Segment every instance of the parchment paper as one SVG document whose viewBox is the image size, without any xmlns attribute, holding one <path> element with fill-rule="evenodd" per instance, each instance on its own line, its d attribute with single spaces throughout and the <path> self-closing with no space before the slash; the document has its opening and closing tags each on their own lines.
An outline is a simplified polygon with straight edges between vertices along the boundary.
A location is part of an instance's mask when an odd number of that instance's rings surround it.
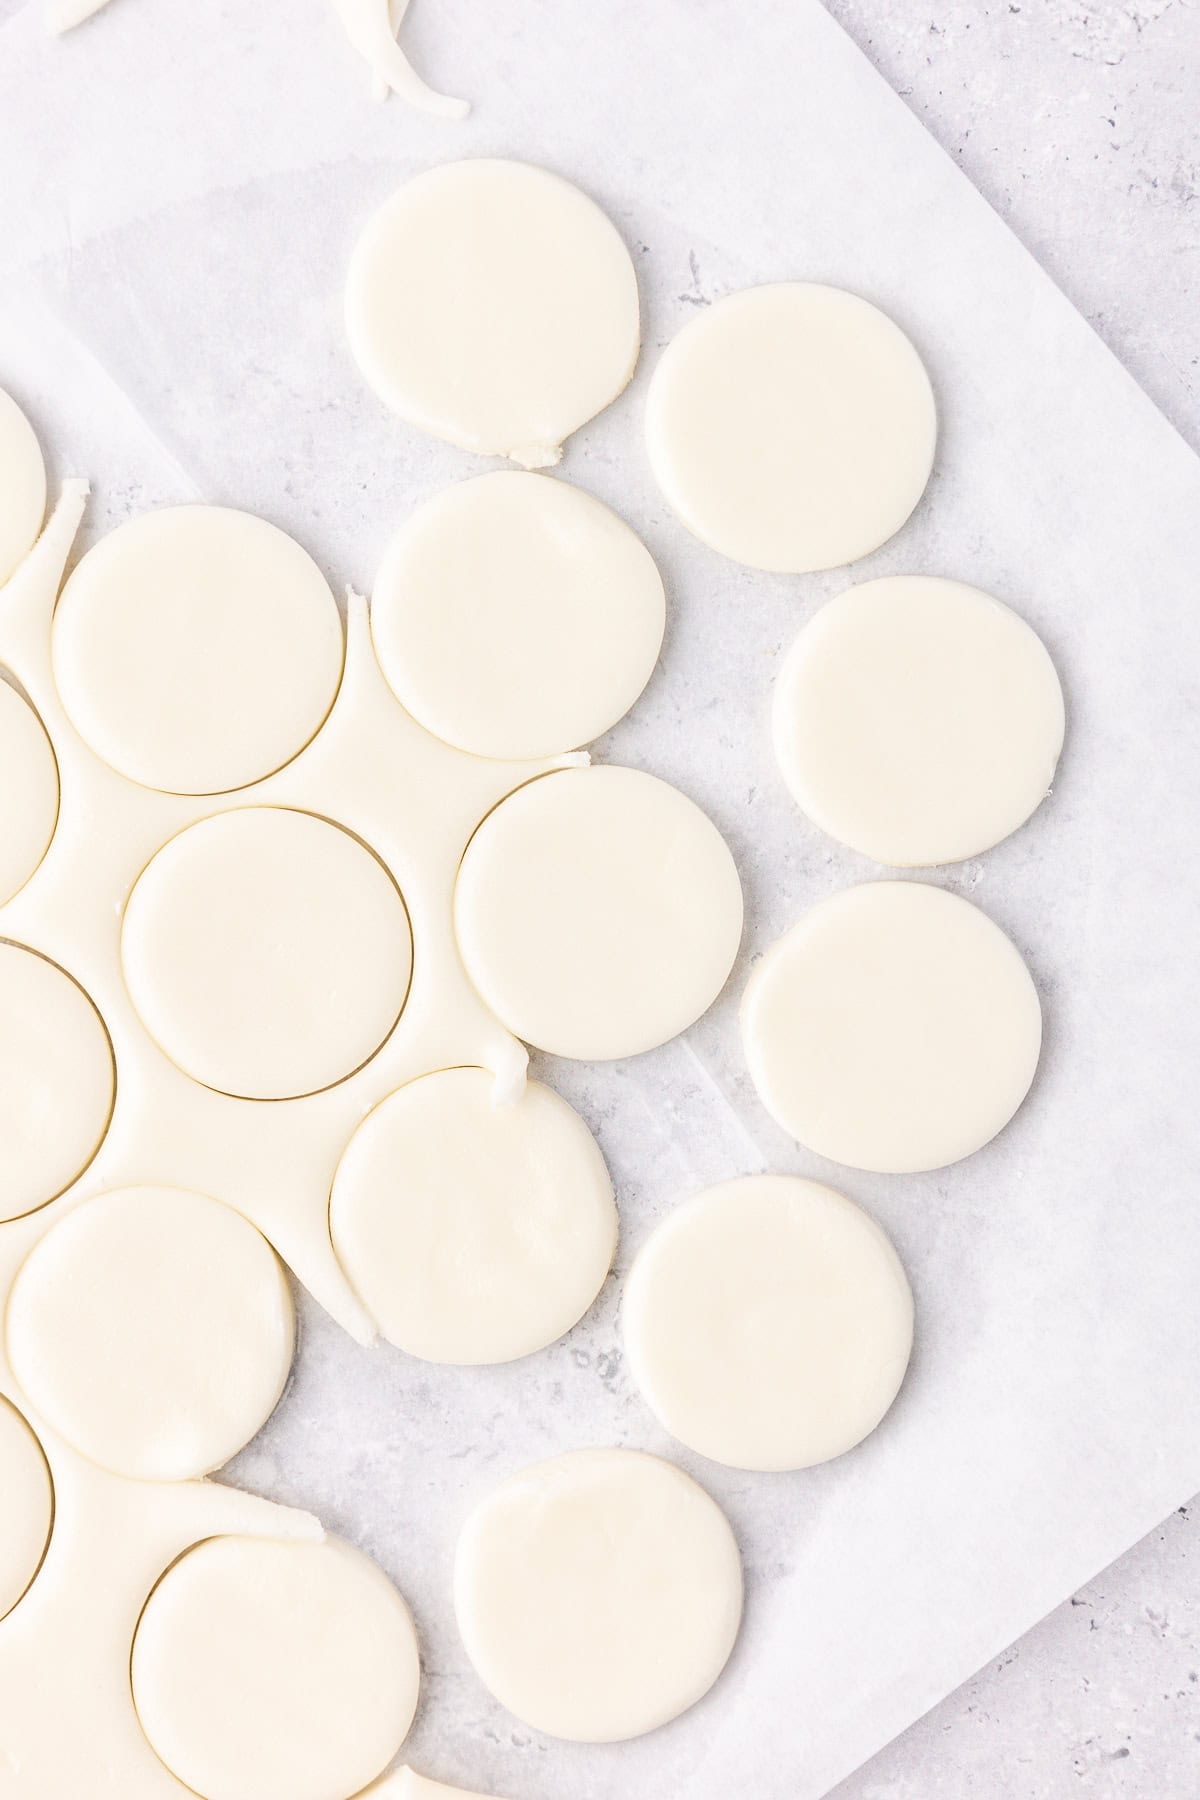
<svg viewBox="0 0 1200 1800">
<path fill-rule="evenodd" d="M 444 157 L 504 153 L 542 162 L 577 180 L 607 207 L 635 251 L 645 302 L 645 350 L 633 388 L 570 446 L 562 472 L 616 506 L 645 535 L 669 582 L 672 625 L 648 695 L 599 752 L 667 775 L 708 807 L 735 845 L 751 901 L 745 951 L 724 1000 L 685 1040 L 625 1065 L 544 1069 L 596 1127 L 620 1187 L 623 1268 L 662 1212 L 697 1184 L 769 1166 L 828 1178 L 869 1207 L 897 1240 L 920 1308 L 917 1356 L 898 1405 L 862 1450 L 807 1475 L 753 1478 L 708 1464 L 670 1443 L 638 1398 L 620 1357 L 618 1280 L 565 1343 L 507 1369 L 456 1372 L 357 1349 L 309 1305 L 297 1377 L 278 1415 L 233 1470 L 234 1479 L 307 1506 L 378 1556 L 414 1603 L 425 1647 L 425 1698 L 406 1756 L 427 1773 L 524 1800 L 814 1799 L 1200 1486 L 1200 1108 L 1196 1105 L 1200 465 L 1006 230 L 813 0 L 418 1 L 405 40 L 427 78 L 478 103 L 465 127 L 370 103 L 367 78 L 322 0 L 251 6 L 243 0 L 120 0 L 66 41 L 47 42 L 32 0 L 0 26 L 0 377 L 30 409 L 57 471 L 94 477 L 91 535 L 147 505 L 197 495 L 262 511 L 310 547 L 335 582 L 367 586 L 385 538 L 421 497 L 481 466 L 389 419 L 353 372 L 339 326 L 341 278 L 356 229 L 399 179 Z M 734 1014 L 751 960 L 814 899 L 878 871 L 809 828 L 787 799 L 771 758 L 764 721 L 773 671 L 797 628 L 848 574 L 797 580 L 744 572 L 701 547 L 668 515 L 649 479 L 639 429 L 646 380 L 663 344 L 698 307 L 742 284 L 791 275 L 841 283 L 883 304 L 910 332 L 932 369 L 943 422 L 936 475 L 912 524 L 853 575 L 925 570 L 977 582 L 1017 607 L 1046 637 L 1069 694 L 1069 737 L 1056 793 L 1029 827 L 983 860 L 932 877 L 980 902 L 1025 950 L 1046 1003 L 1046 1051 L 1033 1096 L 1001 1140 L 957 1168 L 925 1177 L 874 1178 L 836 1169 L 796 1149 L 768 1122 L 746 1079 Z M 492 1703 L 464 1660 L 449 1604 L 453 1542 L 461 1514 L 493 1478 L 558 1448 L 609 1440 L 673 1454 L 727 1507 L 745 1551 L 749 1595 L 743 1636 L 727 1675 L 698 1709 L 644 1741 L 593 1750 L 539 1739 Z"/>
</svg>

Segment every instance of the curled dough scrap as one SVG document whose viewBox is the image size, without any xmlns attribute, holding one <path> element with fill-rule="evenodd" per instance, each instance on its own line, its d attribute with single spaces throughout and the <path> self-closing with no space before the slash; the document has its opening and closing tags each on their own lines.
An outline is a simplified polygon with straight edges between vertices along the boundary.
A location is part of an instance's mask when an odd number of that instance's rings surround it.
<svg viewBox="0 0 1200 1800">
<path fill-rule="evenodd" d="M 46 0 L 45 11 L 46 30 L 53 35 L 62 35 L 85 21 L 107 4 L 107 0 Z"/>
<path fill-rule="evenodd" d="M 470 110 L 469 102 L 441 95 L 428 86 L 413 69 L 396 40 L 396 34 L 407 10 L 408 0 L 335 0 L 334 0 L 334 5 L 353 47 L 368 63 L 372 71 L 373 92 L 377 98 L 385 98 L 388 92 L 393 92 L 413 106 L 430 114 L 455 119 L 463 119 Z M 76 0 L 87 5 L 90 0 Z"/>
</svg>

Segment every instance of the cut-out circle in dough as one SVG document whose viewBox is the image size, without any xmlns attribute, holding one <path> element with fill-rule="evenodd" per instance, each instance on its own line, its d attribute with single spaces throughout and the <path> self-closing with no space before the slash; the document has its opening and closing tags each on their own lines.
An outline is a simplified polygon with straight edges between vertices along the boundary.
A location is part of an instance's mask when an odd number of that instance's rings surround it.
<svg viewBox="0 0 1200 1800">
<path fill-rule="evenodd" d="M 743 290 L 713 304 L 688 324 L 669 345 L 653 375 L 646 408 L 647 444 L 654 474 L 669 504 L 692 532 L 709 546 L 740 563 L 770 571 L 803 573 L 844 565 L 875 550 L 905 524 L 925 489 L 932 466 L 936 435 L 935 402 L 925 369 L 908 338 L 883 312 L 854 294 L 818 284 L 780 283 Z"/>
<path fill-rule="evenodd" d="M 663 636 L 666 603 L 659 571 L 639 538 L 606 506 L 566 482 L 525 472 L 500 470 L 447 488 L 417 510 L 388 546 L 372 594 L 372 632 L 384 675 L 403 705 L 432 733 L 465 751 L 496 758 L 532 758 L 578 747 L 605 733 L 633 705 L 654 668 Z"/>
<path fill-rule="evenodd" d="M 75 1180 L 92 1160 L 106 1132 L 114 1103 L 115 1075 L 110 1037 L 93 1003 L 74 979 L 48 958 L 17 944 L 0 941 L 0 1221 L 19 1217 L 47 1203 Z"/>
<path fill-rule="evenodd" d="M 176 835 L 151 861 L 130 893 L 122 933 L 122 960 L 131 998 L 150 1034 L 179 1068 L 207 1086 L 242 1098 L 275 1099 L 301 1096 L 330 1087 L 368 1061 L 392 1030 L 405 1004 L 412 967 L 412 933 L 403 899 L 382 864 L 349 833 L 322 818 L 289 809 L 249 807 L 210 817 Z"/>
<path fill-rule="evenodd" d="M 347 1275 L 389 1342 L 425 1360 L 464 1364 L 495 1363 L 526 1355 L 561 1337 L 591 1305 L 611 1266 L 618 1231 L 612 1186 L 602 1155 L 583 1121 L 565 1101 L 538 1082 L 528 1081 L 517 1101 L 496 1105 L 493 1076 L 480 1067 L 441 1070 L 411 1082 L 381 1103 L 358 1128 L 343 1154 L 332 1187 L 330 1218 L 334 1246 Z"/>
<path fill-rule="evenodd" d="M 787 785 L 808 818 L 833 837 L 881 863 L 916 867 L 958 861 L 986 851 L 1025 822 L 1048 793 L 1064 737 L 1063 693 L 1052 661 L 1037 634 L 1007 607 L 970 585 L 933 577 L 889 577 L 855 586 L 824 606 L 800 632 L 781 670 L 774 694 L 773 731 L 776 754 Z"/>
<path fill-rule="evenodd" d="M 49 1468 L 40 1444 L 26 1420 L 4 1396 L 0 1395 L 0 1621 L 6 1616 L 25 1594 L 40 1566 L 48 1544 L 53 1520 L 53 1489 Z"/>
<path fill-rule="evenodd" d="M 343 662 L 343 632 L 331 589 L 310 556 L 282 530 L 250 514 L 218 506 L 184 505 L 146 514 L 121 526 L 90 549 L 68 579 L 55 610 L 52 639 L 55 674 L 64 705 L 76 729 L 96 754 L 128 778 L 151 788 L 196 795 L 232 791 L 266 776 L 292 759 L 319 729 L 335 698 Z"/>
<path fill-rule="evenodd" d="M 672 1719 L 700 1699 L 721 1673 L 735 1640 L 741 1616 L 742 1580 L 738 1549 L 725 1516 L 702 1488 L 673 1464 L 624 1448 L 571 1451 L 508 1477 L 472 1511 L 460 1537 L 455 1568 L 455 1608 L 467 1652 L 485 1685 L 518 1719 L 555 1737 L 604 1743 L 638 1736 Z"/>
<path fill-rule="evenodd" d="M 32 427 L 14 400 L 0 388 L 0 588 L 6 583 L 37 540 L 44 519 L 46 504 L 46 473 L 40 446 Z"/>
<path fill-rule="evenodd" d="M 82 1203 L 56 1222 L 29 1254 L 12 1287 L 6 1322 L 7 1349 L 15 1375 L 42 1417 L 76 1450 L 104 1468 L 136 1479 L 166 1481 L 194 1478 L 221 1466 L 247 1443 L 271 1413 L 285 1385 L 294 1346 L 293 1308 L 286 1279 L 274 1251 L 253 1225 L 216 1199 L 178 1189 L 142 1187 L 105 1192 Z"/>
<path fill-rule="evenodd" d="M 747 985 L 742 1014 L 745 1051 L 755 1087 L 771 1115 L 798 1141 L 819 1154 L 852 1167 L 894 1174 L 927 1170 L 951 1164 L 985 1145 L 1012 1118 L 1032 1084 L 1041 1046 L 1041 1013 L 1036 989 L 1019 951 L 981 910 L 950 893 L 921 883 L 884 880 L 844 890 L 819 903 L 766 952 Z"/>
<path fill-rule="evenodd" d="M 9 901 L 37 869 L 52 838 L 58 813 L 59 793 L 57 762 L 42 723 L 28 702 L 0 674 L 0 906 Z"/>
<path fill-rule="evenodd" d="M 546 170 L 507 159 L 473 159 L 434 167 L 407 183 L 376 212 L 358 240 L 347 277 L 346 320 L 351 349 L 367 382 L 389 407 L 410 423 L 469 451 L 506 456 L 530 468 L 555 463 L 565 438 L 610 403 L 627 385 L 637 360 L 640 325 L 636 277 L 629 252 L 606 214 L 578 188 Z"/>
<path fill-rule="evenodd" d="M 164 1574 L 143 1610 L 133 1644 L 132 1691 L 143 1730 L 165 1767 L 205 1800 L 340 1800 L 357 1793 L 387 1765 L 408 1732 L 416 1707 L 420 1674 L 416 1634 L 405 1602 L 378 1566 L 343 1542 L 327 1538 L 317 1545 L 221 1536 L 197 1545 Z"/>
<path fill-rule="evenodd" d="M 698 1453 L 734 1467 L 762 1472 L 805 1468 L 838 1456 L 860 1442 L 880 1422 L 899 1390 L 911 1351 L 914 1312 L 908 1280 L 888 1237 L 858 1206 L 830 1188 L 796 1177 L 762 1176 L 731 1180 L 696 1195 L 674 1209 L 641 1248 L 626 1285 L 622 1309 L 623 1337 L 634 1379 L 665 1428 Z"/>
<path fill-rule="evenodd" d="M 612 765 L 557 772 L 533 781 L 506 798 L 477 829 L 462 861 L 455 894 L 455 924 L 466 969 L 485 1000 L 515 1035 L 547 1052 L 589 1061 L 628 1057 L 661 1044 L 690 1026 L 717 997 L 733 965 L 742 929 L 742 890 L 729 848 L 706 815 L 679 791 L 653 776 Z"/>
</svg>

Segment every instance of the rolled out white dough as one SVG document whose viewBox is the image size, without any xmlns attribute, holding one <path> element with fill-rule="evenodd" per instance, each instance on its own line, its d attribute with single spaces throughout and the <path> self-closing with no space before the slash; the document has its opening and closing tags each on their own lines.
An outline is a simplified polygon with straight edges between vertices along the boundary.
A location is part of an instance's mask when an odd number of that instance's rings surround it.
<svg viewBox="0 0 1200 1800">
<path fill-rule="evenodd" d="M 294 1345 L 294 1316 L 288 1284 L 275 1253 L 254 1226 L 219 1201 L 177 1189 L 140 1187 L 102 1193 L 67 1212 L 35 1246 L 15 1278 L 6 1315 L 6 1345 L 15 1376 L 39 1412 L 68 1443 L 102 1467 L 137 1479 L 165 1481 L 194 1478 L 216 1469 L 243 1448 L 273 1410 L 286 1382 Z"/>
<path fill-rule="evenodd" d="M 594 1061 L 630 1056 L 665 1042 L 692 1024 L 720 993 L 736 955 L 742 929 L 742 895 L 729 848 L 706 815 L 679 791 L 648 774 L 613 766 L 597 766 L 551 773 L 511 794 L 480 826 L 463 857 L 455 894 L 455 922 L 464 964 L 486 1002 L 518 1038 L 554 1054 Z"/>
<path fill-rule="evenodd" d="M 467 1653 L 486 1686 L 515 1715 L 536 1730 L 574 1741 L 607 1742 L 641 1735 L 685 1711 L 712 1686 L 732 1651 L 741 1616 L 742 1580 L 738 1549 L 725 1516 L 704 1491 L 675 1465 L 624 1448 L 571 1451 L 508 1477 L 472 1511 L 460 1538 L 455 1565 L 455 1606 Z"/>
<path fill-rule="evenodd" d="M 366 1062 L 392 1030 L 404 1005 L 412 967 L 411 930 L 402 898 L 383 865 L 345 830 L 305 812 L 251 806 L 210 817 L 182 831 L 153 858 L 131 891 L 122 930 L 122 961 L 131 997 L 147 1029 L 177 1066 L 204 1084 L 235 1096 L 264 1099 L 299 1096 L 332 1086 Z"/>
<path fill-rule="evenodd" d="M 914 1313 L 909 1283 L 890 1241 L 870 1217 L 840 1193 L 811 1181 L 778 1175 L 734 1179 L 695 1195 L 671 1211 L 639 1252 L 625 1287 L 621 1322 L 632 1374 L 665 1429 L 699 1453 L 738 1468 L 763 1471 L 807 1468 L 848 1451 L 877 1426 L 900 1388 L 911 1350 Z"/>
<path fill-rule="evenodd" d="M 416 1637 L 406 1604 L 381 1570 L 365 1556 L 336 1540 L 307 1544 L 219 1536 L 197 1546 L 166 1572 L 146 1603 L 133 1645 L 132 1680 L 135 1704 L 147 1738 L 167 1768 L 206 1800 L 346 1800 L 382 1771 L 406 1736 L 416 1708 L 420 1674 Z"/>
<path fill-rule="evenodd" d="M 53 1515 L 53 1487 L 45 1455 L 26 1419 L 0 1394 L 0 1621 L 21 1599 L 36 1574 L 49 1541 Z"/>
<path fill-rule="evenodd" d="M 1054 665 L 1036 633 L 1010 609 L 974 587 L 932 576 L 885 577 L 850 589 L 820 609 L 799 634 L 779 674 L 772 707 L 775 751 L 788 788 L 809 818 L 831 836 L 880 862 L 904 867 L 962 861 L 992 847 L 1026 821 L 1048 793 L 1064 738 L 1064 702 Z"/>
<path fill-rule="evenodd" d="M 1041 1013 L 1036 989 L 1019 951 L 982 911 L 951 893 L 912 881 L 885 881 L 854 886 L 815 905 L 764 955 L 748 982 L 742 1009 L 744 1048 L 753 1082 L 765 1106 L 780 1125 L 810 1150 L 848 1166 L 895 1174 L 943 1167 L 981 1148 L 1012 1118 L 1032 1083 L 1041 1047 Z"/>
<path fill-rule="evenodd" d="M 0 1222 L 32 1212 L 64 1190 L 87 1167 L 105 1134 L 112 1111 L 115 1081 L 111 1042 L 93 1003 L 75 981 L 53 962 L 17 944 L 0 942 Z"/>
<path fill-rule="evenodd" d="M 25 415 L 6 391 L 0 389 L 0 588 L 5 584 L 36 541 L 42 526 L 46 504 L 46 478 L 44 462 L 37 438 Z"/>
<path fill-rule="evenodd" d="M 335 1249 L 347 1275 L 389 1342 L 425 1360 L 464 1364 L 496 1363 L 529 1354 L 563 1335 L 591 1305 L 611 1266 L 618 1231 L 612 1186 L 602 1155 L 583 1121 L 564 1100 L 539 1083 L 528 1081 L 517 1101 L 496 1105 L 494 1075 L 477 1067 L 439 1071 L 411 1082 L 378 1105 L 353 1135 L 339 1163 L 331 1192 L 330 1225 Z"/>
<path fill-rule="evenodd" d="M 343 662 L 343 635 L 334 597 L 319 569 L 305 551 L 280 529 L 250 514 L 218 506 L 187 505 L 145 514 L 121 526 L 89 550 L 67 580 L 54 615 L 53 664 L 63 702 L 79 734 L 105 762 L 141 785 L 187 794 L 228 792 L 264 777 L 294 758 L 320 727 L 337 693 Z"/>
<path fill-rule="evenodd" d="M 606 506 L 564 482 L 525 472 L 498 471 L 449 487 L 421 506 L 390 543 L 374 585 L 371 628 L 385 678 L 408 711 L 438 737 L 468 752 L 499 758 L 536 757 L 574 748 L 600 736 L 629 710 L 647 682 L 661 647 L 665 618 L 664 588 L 655 564 L 639 538 Z"/>
<path fill-rule="evenodd" d="M 0 906 L 13 897 L 36 870 L 50 842 L 58 814 L 59 789 L 57 765 L 51 745 L 39 718 L 25 699 L 0 676 Z"/>
<path fill-rule="evenodd" d="M 626 387 L 638 358 L 640 325 L 636 277 L 628 249 L 607 216 L 581 191 L 553 173 L 521 162 L 482 158 L 440 165 L 410 180 L 377 211 L 358 240 L 347 277 L 346 320 L 351 349 L 367 382 L 390 408 L 410 423 L 469 451 L 508 457 L 530 468 L 555 463 L 566 437 L 609 404 Z"/>
<path fill-rule="evenodd" d="M 909 340 L 886 315 L 856 295 L 817 284 L 779 283 L 736 292 L 702 311 L 673 340 L 655 368 L 647 399 L 646 429 L 651 468 L 670 506 L 697 537 L 735 561 L 766 570 L 803 573 L 847 564 L 877 548 L 903 526 L 924 491 L 932 466 L 936 434 L 935 404 L 925 369 Z"/>
</svg>

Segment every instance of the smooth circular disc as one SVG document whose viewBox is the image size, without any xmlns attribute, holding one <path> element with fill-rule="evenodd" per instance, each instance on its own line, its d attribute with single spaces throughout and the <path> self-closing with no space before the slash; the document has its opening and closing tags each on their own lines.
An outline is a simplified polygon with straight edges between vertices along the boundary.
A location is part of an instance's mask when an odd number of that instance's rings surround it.
<svg viewBox="0 0 1200 1800">
<path fill-rule="evenodd" d="M 663 1043 L 691 1025 L 717 997 L 732 967 L 742 932 L 742 895 L 731 853 L 706 815 L 679 791 L 652 776 L 619 767 L 599 766 L 553 773 L 519 789 L 489 815 L 470 842 L 461 866 L 455 896 L 455 924 L 466 969 L 485 1001 L 514 1034 L 546 1052 L 601 1061 L 633 1055 Z"/>
<path fill-rule="evenodd" d="M 0 906 L 6 903 L 28 880 L 39 865 L 52 838 L 57 818 L 59 795 L 57 761 L 39 717 L 22 695 L 0 677 Z"/>
<path fill-rule="evenodd" d="M 27 1590 L 39 1568 L 49 1541 L 53 1517 L 53 1489 L 49 1468 L 39 1442 L 23 1416 L 0 1395 L 0 1620 L 11 1611 Z"/>
<path fill-rule="evenodd" d="M 0 942 L 0 1221 L 19 1217 L 38 1208 L 68 1187 L 91 1162 L 107 1130 L 116 1090 L 111 1041 L 95 1007 L 77 983 L 55 963 L 19 945 Z"/>
<path fill-rule="evenodd" d="M 1041 1015 L 1036 989 L 1019 951 L 982 911 L 954 895 L 920 883 L 884 881 L 846 889 L 813 907 L 763 956 L 746 989 L 742 1017 L 746 1057 L 759 1097 L 780 1125 L 810 1150 L 851 1167 L 895 1173 L 935 1169 L 957 1161 L 987 1143 L 1011 1119 L 1031 1085 L 1040 1053 Z"/>
<path fill-rule="evenodd" d="M 367 382 L 391 409 L 412 424 L 471 452 L 504 455 L 531 468 L 554 462 L 566 437 L 610 403 L 627 385 L 637 360 L 640 328 L 636 277 L 628 249 L 607 216 L 575 186 L 542 169 L 511 160 L 479 159 L 443 164 L 409 181 L 376 212 L 358 240 L 347 277 L 346 320 L 351 349 Z"/>
<path fill-rule="evenodd" d="M 67 1212 L 36 1245 L 16 1276 L 7 1313 L 7 1347 L 15 1375 L 41 1415 L 79 1452 L 106 1469 L 137 1479 L 167 1481 L 197 1477 L 218 1468 L 243 1448 L 272 1412 L 287 1379 L 294 1345 L 294 1315 L 287 1281 L 273 1249 L 249 1221 L 216 1200 L 177 1188 L 141 1187 L 106 1192 Z"/>
<path fill-rule="evenodd" d="M 0 390 L 0 587 L 7 582 L 36 541 L 41 529 L 46 509 L 46 478 L 44 461 L 36 435 L 24 414 L 7 392 Z"/>
<path fill-rule="evenodd" d="M 220 507 L 189 505 L 149 513 L 118 528 L 89 550 L 66 582 L 53 619 L 53 660 L 59 690 L 72 723 L 95 753 L 119 772 L 148 787 L 187 794 L 219 793 L 255 782 L 290 761 L 318 730 L 334 701 L 341 675 L 344 642 L 336 605 L 324 576 L 304 550 L 280 529 L 250 514 Z"/>
<path fill-rule="evenodd" d="M 275 808 L 247 808 L 208 818 L 178 834 L 152 860 L 131 892 L 123 925 L 122 958 L 130 995 L 148 1031 L 177 1066 L 203 1084 L 239 1097 L 269 1099 L 302 1096 L 338 1083 L 368 1060 L 391 1032 L 405 1003 L 412 967 L 411 930 L 402 898 L 382 864 L 345 830 L 309 814 Z"/>
<path fill-rule="evenodd" d="M 386 679 L 408 711 L 439 738 L 477 755 L 517 759 L 550 755 L 595 740 L 627 713 L 647 682 L 661 647 L 665 618 L 664 587 L 654 562 L 637 536 L 599 501 L 562 481 L 519 471 L 500 471 L 449 487 L 420 508 L 392 540 L 376 580 L 372 603 L 372 633 Z"/>
<path fill-rule="evenodd" d="M 330 1221 L 335 1251 L 355 1289 L 391 1344 L 430 1361 L 464 1364 L 498 1363 L 532 1353 L 568 1331 L 590 1306 L 610 1270 L 618 1223 L 611 1182 L 599 1149 L 583 1121 L 566 1102 L 538 1082 L 528 1081 L 519 1100 L 500 1106 L 493 1101 L 494 1077 L 483 1069 L 467 1067 L 439 1071 L 409 1083 L 382 1102 L 358 1128 L 343 1154 L 333 1182 Z"/>
<path fill-rule="evenodd" d="M 884 864 L 918 866 L 958 861 L 988 850 L 1026 821 L 1049 791 L 1064 736 L 1064 702 L 1056 671 L 1040 639 L 1014 612 L 976 588 L 937 577 L 891 577 L 855 586 L 823 607 L 797 637 L 779 675 L 772 708 L 775 752 L 789 789 L 810 820 L 841 842 Z"/>
<path fill-rule="evenodd" d="M 762 1472 L 806 1468 L 843 1454 L 867 1436 L 887 1412 L 901 1385 L 913 1342 L 913 1305 L 907 1278 L 888 1237 L 860 1208 L 830 1188 L 796 1177 L 762 1176 L 733 1180 L 703 1191 L 674 1209 L 641 1249 L 627 1282 L 622 1307 L 624 1341 L 634 1378 L 662 1425 L 691 1449 L 733 1467 Z"/>
<path fill-rule="evenodd" d="M 408 1732 L 416 1707 L 420 1674 L 416 1634 L 405 1602 L 380 1569 L 365 1556 L 336 1539 L 310 1544 L 218 1536 L 195 1547 L 164 1574 L 144 1608 L 133 1644 L 131 1685 L 144 1734 L 166 1767 L 205 1800 L 346 1800 L 385 1768 Z"/>
<path fill-rule="evenodd" d="M 816 284 L 782 283 L 743 290 L 707 308 L 678 334 L 660 360 L 649 388 L 646 417 L 648 451 L 655 476 L 671 507 L 699 539 L 739 563 L 771 571 L 802 573 L 839 566 L 866 555 L 897 532 L 917 505 L 931 472 L 936 436 L 935 402 L 926 372 L 910 341 L 886 315 L 854 294 Z"/>
<path fill-rule="evenodd" d="M 727 1519 L 702 1488 L 675 1466 L 654 1457 L 623 1449 L 586 1449 L 560 1455 L 507 1478 L 473 1510 L 460 1536 L 455 1569 L 455 1610 L 468 1655 L 484 1683 L 501 1703 L 533 1729 L 575 1741 L 606 1742 L 636 1737 L 676 1717 L 702 1697 L 720 1674 L 732 1649 L 741 1617 L 742 1581 L 738 1550 Z"/>
</svg>

